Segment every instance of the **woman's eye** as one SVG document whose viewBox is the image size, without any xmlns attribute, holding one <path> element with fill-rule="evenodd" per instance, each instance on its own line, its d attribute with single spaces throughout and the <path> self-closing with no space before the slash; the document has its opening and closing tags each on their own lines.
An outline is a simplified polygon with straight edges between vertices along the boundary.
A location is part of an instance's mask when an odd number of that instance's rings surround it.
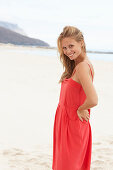
<svg viewBox="0 0 113 170">
<path fill-rule="evenodd" d="M 70 48 L 74 46 L 73 45 L 69 45 Z"/>
<path fill-rule="evenodd" d="M 63 47 L 63 50 L 67 49 L 65 48 L 67 47 Z"/>
</svg>

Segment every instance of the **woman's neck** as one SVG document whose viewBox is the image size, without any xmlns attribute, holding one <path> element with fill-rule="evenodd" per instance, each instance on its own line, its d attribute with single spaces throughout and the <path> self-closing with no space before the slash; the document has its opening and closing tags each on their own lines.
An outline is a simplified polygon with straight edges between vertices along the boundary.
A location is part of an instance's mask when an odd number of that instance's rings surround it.
<svg viewBox="0 0 113 170">
<path fill-rule="evenodd" d="M 84 61 L 88 61 L 88 57 L 87 57 L 86 53 L 85 53 L 81 54 L 81 55 L 76 58 L 78 59 L 75 59 L 75 65 L 77 65 L 81 62 Z"/>
</svg>

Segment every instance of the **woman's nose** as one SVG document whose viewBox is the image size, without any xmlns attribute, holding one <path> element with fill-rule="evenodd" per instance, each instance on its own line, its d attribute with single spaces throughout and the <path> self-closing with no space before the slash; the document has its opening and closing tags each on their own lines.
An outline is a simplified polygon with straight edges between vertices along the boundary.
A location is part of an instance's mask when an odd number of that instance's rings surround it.
<svg viewBox="0 0 113 170">
<path fill-rule="evenodd" d="M 68 55 L 69 55 L 71 51 L 68 47 L 67 50 L 68 51 L 66 51 Z"/>
</svg>

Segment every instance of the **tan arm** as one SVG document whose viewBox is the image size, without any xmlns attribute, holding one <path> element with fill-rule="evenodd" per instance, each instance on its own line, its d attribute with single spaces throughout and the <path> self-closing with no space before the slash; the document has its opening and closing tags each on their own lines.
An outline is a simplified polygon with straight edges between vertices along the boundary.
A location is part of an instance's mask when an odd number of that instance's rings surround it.
<svg viewBox="0 0 113 170">
<path fill-rule="evenodd" d="M 84 103 L 80 106 L 78 110 L 83 110 L 88 109 L 97 105 L 98 103 L 98 98 L 95 88 L 91 79 L 91 77 L 89 73 L 89 67 L 87 63 L 83 62 L 79 63 L 76 67 L 76 73 L 79 80 L 81 84 L 86 95 L 86 99 Z"/>
</svg>

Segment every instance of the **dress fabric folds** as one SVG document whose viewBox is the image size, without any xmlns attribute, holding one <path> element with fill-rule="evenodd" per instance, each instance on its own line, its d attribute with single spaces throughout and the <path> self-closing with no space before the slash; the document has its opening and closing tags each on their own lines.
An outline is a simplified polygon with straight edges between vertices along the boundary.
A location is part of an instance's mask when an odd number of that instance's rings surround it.
<svg viewBox="0 0 113 170">
<path fill-rule="evenodd" d="M 77 110 L 79 106 L 83 104 L 86 98 L 85 92 L 80 84 L 71 78 L 67 79 L 65 79 L 61 84 L 61 88 L 58 106 L 57 107 L 55 115 L 53 131 L 53 156 L 52 169 L 55 170 L 90 170 L 91 161 L 92 143 L 92 137 L 91 128 L 89 120 L 87 121 L 83 120 L 83 122 L 80 120 L 77 114 Z M 88 109 L 89 113 L 90 116 L 90 109 Z"/>
</svg>

